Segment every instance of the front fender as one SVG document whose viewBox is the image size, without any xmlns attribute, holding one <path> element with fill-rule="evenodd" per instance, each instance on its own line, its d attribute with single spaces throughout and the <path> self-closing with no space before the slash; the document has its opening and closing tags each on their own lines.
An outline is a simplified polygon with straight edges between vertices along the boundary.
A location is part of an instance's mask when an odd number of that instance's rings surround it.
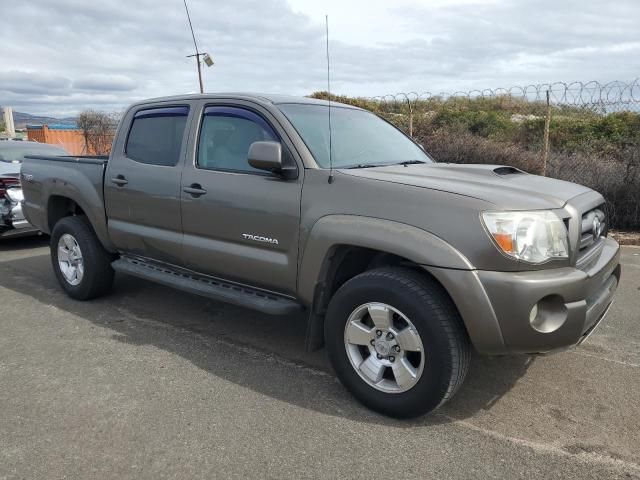
<svg viewBox="0 0 640 480">
<path fill-rule="evenodd" d="M 352 215 L 329 215 L 321 218 L 314 224 L 301 251 L 298 285 L 298 296 L 305 304 L 312 305 L 316 284 L 326 274 L 332 252 L 339 246 L 346 245 L 373 249 L 399 256 L 421 265 L 462 270 L 473 270 L 473 266 L 465 256 L 442 239 L 427 231 L 403 223 L 377 218 Z"/>
<path fill-rule="evenodd" d="M 477 350 L 489 354 L 503 353 L 505 349 L 501 330 L 491 303 L 479 279 L 477 270 L 462 253 L 434 234 L 416 227 L 384 219 L 350 215 L 330 215 L 320 219 L 313 226 L 301 254 L 298 282 L 298 297 L 304 304 L 313 305 L 316 286 L 325 279 L 335 247 L 346 245 L 369 248 L 400 256 L 420 265 L 438 281 L 450 295 L 463 320 L 472 343 Z M 307 332 L 307 349 L 312 350 L 319 348 L 323 341 L 323 317 L 312 310 Z"/>
</svg>

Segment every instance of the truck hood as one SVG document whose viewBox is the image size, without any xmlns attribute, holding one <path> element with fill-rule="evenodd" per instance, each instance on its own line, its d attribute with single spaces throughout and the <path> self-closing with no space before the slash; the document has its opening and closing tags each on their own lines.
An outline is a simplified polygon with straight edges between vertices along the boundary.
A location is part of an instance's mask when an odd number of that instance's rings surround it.
<svg viewBox="0 0 640 480">
<path fill-rule="evenodd" d="M 343 170 L 342 173 L 368 179 L 437 190 L 470 197 L 488 202 L 506 210 L 549 209 L 561 208 L 572 198 L 590 191 L 587 187 L 572 183 L 546 177 L 528 174 L 512 167 L 494 165 L 433 163 L 433 164 L 399 165 Z"/>
</svg>

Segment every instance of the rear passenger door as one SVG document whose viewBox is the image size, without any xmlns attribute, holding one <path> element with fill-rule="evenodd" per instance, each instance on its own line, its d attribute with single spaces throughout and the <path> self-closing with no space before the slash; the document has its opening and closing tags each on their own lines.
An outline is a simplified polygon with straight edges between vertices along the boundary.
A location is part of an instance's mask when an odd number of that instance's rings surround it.
<svg viewBox="0 0 640 480">
<path fill-rule="evenodd" d="M 182 235 L 180 202 L 181 190 L 181 174 L 186 148 L 187 129 L 190 109 L 188 105 L 162 105 L 142 108 L 129 112 L 122 125 L 129 125 L 128 133 L 120 135 L 110 159 L 105 176 L 104 187 L 109 234 L 116 247 L 121 251 L 175 264 L 180 264 L 182 260 Z"/>
<path fill-rule="evenodd" d="M 294 294 L 296 281 L 300 205 L 303 171 L 283 130 L 267 112 L 257 106 L 203 104 L 198 126 L 191 135 L 190 143 L 196 147 L 185 163 L 182 181 L 182 214 L 184 238 L 184 257 L 187 267 L 197 271 L 286 294 Z M 285 180 L 267 172 L 253 168 L 248 163 L 248 150 L 253 141 L 280 141 L 283 152 L 283 161 L 297 167 L 298 175 L 296 179 Z"/>
</svg>

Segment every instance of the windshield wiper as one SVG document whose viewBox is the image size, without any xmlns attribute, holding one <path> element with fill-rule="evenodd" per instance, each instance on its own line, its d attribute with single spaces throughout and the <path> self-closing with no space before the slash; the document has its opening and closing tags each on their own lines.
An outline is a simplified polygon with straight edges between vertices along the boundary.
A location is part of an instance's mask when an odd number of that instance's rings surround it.
<svg viewBox="0 0 640 480">
<path fill-rule="evenodd" d="M 405 167 L 409 165 L 416 164 L 423 164 L 427 163 L 427 162 L 420 160 L 406 160 L 408 161 L 404 161 L 393 164 L 396 165 L 404 165 Z"/>
<path fill-rule="evenodd" d="M 357 164 L 341 168 L 351 169 L 368 168 L 377 167 L 381 167 L 397 165 L 402 165 L 407 166 L 413 164 L 424 164 L 428 162 L 420 160 L 408 160 L 404 161 L 395 163 L 390 163 L 368 164 Z"/>
<path fill-rule="evenodd" d="M 357 165 L 352 165 L 347 167 L 343 167 L 341 168 L 351 169 L 370 168 L 383 166 L 386 164 L 355 164 Z"/>
</svg>

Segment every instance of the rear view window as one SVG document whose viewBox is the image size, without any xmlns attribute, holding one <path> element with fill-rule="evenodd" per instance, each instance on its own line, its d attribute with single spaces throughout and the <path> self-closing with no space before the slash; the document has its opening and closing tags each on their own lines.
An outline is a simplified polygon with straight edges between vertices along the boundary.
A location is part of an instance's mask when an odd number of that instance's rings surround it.
<svg viewBox="0 0 640 480">
<path fill-rule="evenodd" d="M 175 166 L 178 162 L 184 134 L 189 108 L 185 106 L 144 110 L 137 112 L 130 130 L 126 146 L 126 157 L 141 163 L 163 166 Z"/>
</svg>

